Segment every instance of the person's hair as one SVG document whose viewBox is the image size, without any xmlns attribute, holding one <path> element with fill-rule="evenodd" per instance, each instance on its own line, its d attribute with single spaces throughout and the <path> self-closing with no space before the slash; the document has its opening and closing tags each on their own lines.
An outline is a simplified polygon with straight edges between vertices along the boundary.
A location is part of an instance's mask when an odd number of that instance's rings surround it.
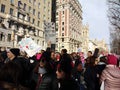
<svg viewBox="0 0 120 90">
<path fill-rule="evenodd" d="M 106 56 L 102 56 L 101 58 L 100 56 L 100 62 L 104 62 L 107 63 L 107 57 Z"/>
<path fill-rule="evenodd" d="M 67 53 L 67 49 L 62 49 L 63 54 L 64 53 Z"/>
<path fill-rule="evenodd" d="M 88 51 L 88 53 L 92 54 L 92 51 Z"/>
<path fill-rule="evenodd" d="M 58 64 L 57 68 L 59 72 L 60 71 L 63 71 L 65 74 L 65 78 L 70 78 L 72 73 L 73 66 L 72 57 L 71 59 L 70 55 L 63 55 L 63 56 Z"/>
<path fill-rule="evenodd" d="M 40 59 L 40 63 L 41 62 L 45 64 L 44 68 L 46 69 L 47 73 L 49 73 L 53 72 L 54 68 L 51 62 L 50 63 L 50 59 L 49 62 L 46 57 L 42 56 Z"/>
<path fill-rule="evenodd" d="M 21 70 L 19 66 L 15 63 L 11 61 L 7 62 L 4 66 L 3 64 L 3 67 L 1 67 L 0 72 L 0 81 L 3 81 L 11 83 L 19 84 L 19 82 L 21 78 L 20 79 L 21 75 L 21 71 L 20 73 Z"/>
<path fill-rule="evenodd" d="M 89 61 L 88 66 L 93 67 L 95 64 L 96 57 L 92 56 L 90 58 L 89 56 Z"/>
</svg>

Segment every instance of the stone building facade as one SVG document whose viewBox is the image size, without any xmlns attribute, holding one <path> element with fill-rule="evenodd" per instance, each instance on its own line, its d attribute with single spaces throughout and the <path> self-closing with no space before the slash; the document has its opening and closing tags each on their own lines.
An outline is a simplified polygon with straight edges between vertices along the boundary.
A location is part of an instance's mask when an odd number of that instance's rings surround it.
<svg viewBox="0 0 120 90">
<path fill-rule="evenodd" d="M 11 47 L 18 47 L 18 43 L 22 38 L 30 36 L 38 45 L 42 46 L 43 50 L 46 47 L 44 31 L 44 21 L 52 22 L 51 21 L 51 14 L 52 0 L 0 0 L 0 47 L 10 48 Z"/>
<path fill-rule="evenodd" d="M 82 9 L 81 5 L 78 0 L 56 0 L 56 38 L 57 36 L 56 41 L 56 50 L 59 51 L 64 48 L 66 48 L 67 49 L 69 53 L 74 52 L 76 52 L 78 48 L 82 46 Z"/>
</svg>

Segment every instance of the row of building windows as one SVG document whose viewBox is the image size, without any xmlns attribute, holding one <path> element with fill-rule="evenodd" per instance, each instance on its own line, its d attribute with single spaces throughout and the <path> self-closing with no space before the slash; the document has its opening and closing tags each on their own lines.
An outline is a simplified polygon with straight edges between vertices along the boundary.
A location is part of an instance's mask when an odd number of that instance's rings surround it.
<svg viewBox="0 0 120 90">
<path fill-rule="evenodd" d="M 27 2 L 32 3 L 32 1 L 33 1 L 33 5 L 36 5 L 37 4 L 36 0 L 29 0 L 29 1 Z M 10 3 L 13 4 L 14 4 L 14 1 L 16 0 L 10 0 Z M 24 5 L 24 11 L 26 7 L 26 6 L 25 2 L 23 5 Z M 38 4 L 38 8 L 40 8 L 40 1 Z M 23 3 L 19 0 L 18 3 L 18 4 L 21 3 Z M 50 6 L 50 2 L 48 2 L 48 6 Z M 44 5 L 46 2 L 46 0 L 44 0 Z"/>
<path fill-rule="evenodd" d="M 62 42 L 64 42 L 64 38 L 61 38 Z M 56 38 L 56 42 L 58 42 L 58 38 Z"/>
<path fill-rule="evenodd" d="M 5 41 L 6 35 L 3 34 L 3 32 L 1 32 L 0 37 L 0 41 Z M 11 38 L 11 34 L 8 34 L 7 36 L 7 40 L 9 43 L 12 39 Z"/>
<path fill-rule="evenodd" d="M 1 12 L 4 13 L 5 13 L 5 5 L 3 3 L 1 6 Z M 9 11 L 10 15 L 13 15 L 14 9 L 12 8 L 10 8 L 10 13 Z M 33 15 L 37 15 L 34 13 L 36 13 L 35 9 L 33 9 Z M 38 12 L 38 17 L 40 20 L 40 12 Z M 29 7 L 29 12 L 31 12 L 31 7 Z"/>
<path fill-rule="evenodd" d="M 1 12 L 4 13 L 5 13 L 5 5 L 3 3 L 1 6 Z M 10 8 L 9 14 L 12 15 L 13 15 L 14 9 Z M 27 17 L 28 22 L 30 22 L 31 21 L 31 17 Z M 35 23 L 35 19 L 32 19 L 32 21 L 33 25 Z M 38 12 L 38 17 L 40 20 L 40 12 Z M 37 24 L 38 27 L 40 25 L 40 21 L 38 21 Z M 17 17 L 20 18 L 20 13 L 18 13 Z M 46 16 L 44 14 L 43 18 L 45 19 Z M 34 8 L 33 13 L 35 13 L 35 9 Z M 50 19 L 49 16 L 48 19 Z"/>
</svg>

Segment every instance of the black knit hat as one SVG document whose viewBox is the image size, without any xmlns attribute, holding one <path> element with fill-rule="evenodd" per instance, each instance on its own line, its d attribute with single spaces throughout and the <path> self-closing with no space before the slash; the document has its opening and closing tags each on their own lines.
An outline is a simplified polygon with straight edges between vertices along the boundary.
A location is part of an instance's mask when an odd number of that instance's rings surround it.
<svg viewBox="0 0 120 90">
<path fill-rule="evenodd" d="M 18 48 L 11 48 L 10 50 L 15 56 L 19 56 L 20 54 L 20 49 Z"/>
</svg>

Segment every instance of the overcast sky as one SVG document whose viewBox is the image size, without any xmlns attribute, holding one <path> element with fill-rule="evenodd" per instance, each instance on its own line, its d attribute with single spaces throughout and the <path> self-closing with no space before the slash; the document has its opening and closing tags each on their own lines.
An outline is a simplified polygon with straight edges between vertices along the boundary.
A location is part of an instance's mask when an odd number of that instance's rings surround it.
<svg viewBox="0 0 120 90">
<path fill-rule="evenodd" d="M 108 22 L 109 24 L 107 16 L 107 9 L 106 0 L 79 0 L 82 6 L 83 14 L 83 24 L 89 23 L 87 24 L 89 24 L 89 28 L 90 32 L 89 30 L 90 36 L 89 34 L 90 39 L 98 38 L 96 39 L 100 40 L 105 39 L 105 40 L 107 43 L 108 45 L 109 41 L 109 27 Z"/>
</svg>

